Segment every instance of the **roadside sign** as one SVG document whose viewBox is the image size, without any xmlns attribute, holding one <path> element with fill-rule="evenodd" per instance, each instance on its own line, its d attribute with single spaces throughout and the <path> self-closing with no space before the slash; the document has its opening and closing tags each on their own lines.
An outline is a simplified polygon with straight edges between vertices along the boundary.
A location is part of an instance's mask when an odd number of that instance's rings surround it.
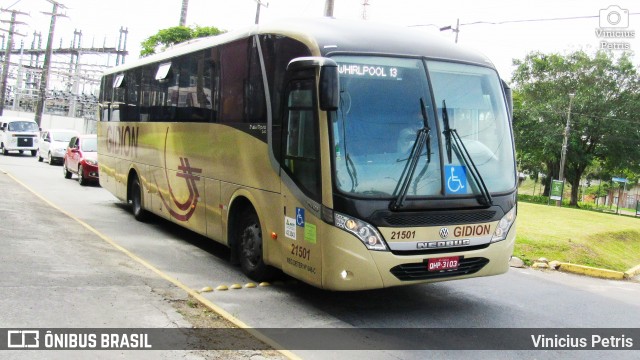
<svg viewBox="0 0 640 360">
<path fill-rule="evenodd" d="M 612 181 L 617 182 L 623 183 L 627 183 L 627 179 L 625 178 L 614 177 L 613 176 Z"/>
<path fill-rule="evenodd" d="M 552 182 L 550 194 L 550 199 L 553 200 L 562 200 L 562 196 L 563 192 L 564 182 L 560 180 L 552 180 Z"/>
</svg>

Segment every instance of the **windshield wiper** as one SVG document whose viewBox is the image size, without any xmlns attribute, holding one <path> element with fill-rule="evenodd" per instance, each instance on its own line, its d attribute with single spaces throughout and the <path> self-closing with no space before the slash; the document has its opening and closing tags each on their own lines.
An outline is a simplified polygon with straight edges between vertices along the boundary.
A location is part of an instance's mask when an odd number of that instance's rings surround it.
<svg viewBox="0 0 640 360">
<path fill-rule="evenodd" d="M 469 170 L 473 179 L 480 191 L 484 203 L 489 206 L 493 205 L 491 196 L 481 175 L 471 157 L 456 129 L 451 129 L 449 122 L 448 113 L 445 100 L 443 100 L 442 115 L 444 126 L 445 143 L 446 147 L 448 162 L 452 164 L 452 145 L 455 147 L 456 153 L 462 160 Z"/>
<path fill-rule="evenodd" d="M 346 167 L 347 171 L 352 183 L 351 192 L 355 192 L 355 190 L 358 186 L 358 184 L 357 171 L 353 162 L 348 152 L 347 152 L 345 158 L 346 156 Z M 345 151 L 346 153 L 346 149 L 345 147 Z"/>
<path fill-rule="evenodd" d="M 410 184 L 413 177 L 424 147 L 427 146 L 427 164 L 431 161 L 430 140 L 430 132 L 431 130 L 428 124 L 428 119 L 423 98 L 420 98 L 421 111 L 423 118 L 423 127 L 417 133 L 417 137 L 412 148 L 410 155 L 393 194 L 398 194 L 397 198 L 393 200 L 390 206 L 391 210 L 396 211 L 402 208 L 407 195 Z M 422 177 L 426 170 L 426 164 L 425 169 L 420 173 L 418 180 Z"/>
</svg>

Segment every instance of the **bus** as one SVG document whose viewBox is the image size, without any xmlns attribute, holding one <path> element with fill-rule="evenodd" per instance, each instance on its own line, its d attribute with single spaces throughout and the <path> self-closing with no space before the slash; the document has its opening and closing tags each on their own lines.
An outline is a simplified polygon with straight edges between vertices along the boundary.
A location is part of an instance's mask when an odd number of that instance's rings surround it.
<svg viewBox="0 0 640 360">
<path fill-rule="evenodd" d="M 131 206 L 134 218 L 144 221 L 152 213 L 230 247 L 230 263 L 238 265 L 249 278 L 263 282 L 283 273 L 322 289 L 352 291 L 501 274 L 507 271 L 515 240 L 516 200 L 516 175 L 509 89 L 487 57 L 415 29 L 325 18 L 288 20 L 193 41 L 109 70 L 102 75 L 99 99 L 98 145 L 100 185 Z"/>
</svg>

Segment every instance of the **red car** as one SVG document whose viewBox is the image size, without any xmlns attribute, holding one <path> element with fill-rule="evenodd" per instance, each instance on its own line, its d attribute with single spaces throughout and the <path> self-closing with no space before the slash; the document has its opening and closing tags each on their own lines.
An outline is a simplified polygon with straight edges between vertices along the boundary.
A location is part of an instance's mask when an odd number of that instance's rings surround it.
<svg viewBox="0 0 640 360">
<path fill-rule="evenodd" d="M 73 174 L 77 174 L 79 184 L 83 186 L 89 183 L 98 183 L 99 177 L 97 155 L 97 135 L 80 135 L 72 137 L 68 145 L 64 156 L 63 169 L 65 178 L 70 179 Z"/>
</svg>

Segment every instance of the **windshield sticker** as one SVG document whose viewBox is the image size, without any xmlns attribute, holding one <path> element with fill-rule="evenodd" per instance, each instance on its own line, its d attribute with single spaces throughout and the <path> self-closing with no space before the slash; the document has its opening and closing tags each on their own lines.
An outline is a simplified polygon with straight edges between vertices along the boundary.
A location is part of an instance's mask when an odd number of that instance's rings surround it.
<svg viewBox="0 0 640 360">
<path fill-rule="evenodd" d="M 466 166 L 449 165 L 445 165 L 446 189 L 445 194 L 468 194 L 468 188 L 466 174 Z"/>
<path fill-rule="evenodd" d="M 289 217 L 285 217 L 285 236 L 290 239 L 295 240 L 296 240 L 296 223 L 295 219 Z"/>
</svg>

